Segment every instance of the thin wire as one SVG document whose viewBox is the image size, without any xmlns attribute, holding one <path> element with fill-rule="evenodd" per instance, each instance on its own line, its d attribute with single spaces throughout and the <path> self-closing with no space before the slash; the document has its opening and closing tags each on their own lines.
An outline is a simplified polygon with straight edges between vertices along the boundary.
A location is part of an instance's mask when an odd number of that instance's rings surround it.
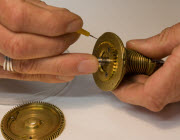
<svg viewBox="0 0 180 140">
<path fill-rule="evenodd" d="M 90 35 L 92 38 L 97 39 L 99 38 L 97 38 L 92 35 Z"/>
<path fill-rule="evenodd" d="M 98 62 L 101 63 L 105 63 L 114 62 L 114 60 L 110 59 L 106 59 L 98 58 Z"/>
</svg>

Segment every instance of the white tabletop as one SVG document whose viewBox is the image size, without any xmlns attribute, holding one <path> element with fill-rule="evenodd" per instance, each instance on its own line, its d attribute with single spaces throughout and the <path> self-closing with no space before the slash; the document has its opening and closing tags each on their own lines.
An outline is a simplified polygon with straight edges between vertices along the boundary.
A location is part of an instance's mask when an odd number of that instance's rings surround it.
<svg viewBox="0 0 180 140">
<path fill-rule="evenodd" d="M 78 76 L 73 82 L 69 88 L 62 96 L 51 97 L 45 100 L 56 105 L 64 112 L 66 119 L 66 126 L 61 136 L 56 139 L 61 140 L 118 140 L 180 140 L 180 103 L 170 105 L 161 112 L 159 113 L 153 113 L 140 107 L 137 107 L 123 103 L 118 100 L 110 93 L 103 92 L 96 87 L 92 78 L 92 76 Z M 94 35 L 98 37 L 105 32 L 109 31 L 114 32 L 120 36 L 125 43 L 128 40 L 136 38 L 143 38 L 151 36 L 158 33 L 165 28 L 179 22 L 180 20 L 180 0 L 46 0 L 47 3 L 58 7 L 65 7 L 78 14 L 84 19 L 84 28 L 90 31 Z M 91 53 L 95 42 L 95 40 L 91 38 L 81 37 L 79 41 L 70 48 L 70 52 L 80 52 Z M 0 105 L 0 120 L 7 111 L 14 106 L 10 106 Z M 4 139 L 0 134 L 0 140 Z"/>
</svg>

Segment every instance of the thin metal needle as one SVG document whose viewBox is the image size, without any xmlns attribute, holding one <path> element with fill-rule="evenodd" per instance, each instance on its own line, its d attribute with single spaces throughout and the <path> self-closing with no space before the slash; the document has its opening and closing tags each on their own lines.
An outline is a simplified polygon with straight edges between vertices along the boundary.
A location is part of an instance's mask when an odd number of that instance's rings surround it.
<svg viewBox="0 0 180 140">
<path fill-rule="evenodd" d="M 98 62 L 101 63 L 107 63 L 114 62 L 114 60 L 110 59 L 106 59 L 98 58 Z"/>
<path fill-rule="evenodd" d="M 96 39 L 99 39 L 91 35 L 90 36 Z"/>
</svg>

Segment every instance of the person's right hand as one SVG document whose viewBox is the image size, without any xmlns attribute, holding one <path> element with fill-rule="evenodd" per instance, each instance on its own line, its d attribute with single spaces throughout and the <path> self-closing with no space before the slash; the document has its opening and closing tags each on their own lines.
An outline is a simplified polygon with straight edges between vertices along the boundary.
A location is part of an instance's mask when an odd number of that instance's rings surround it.
<svg viewBox="0 0 180 140">
<path fill-rule="evenodd" d="M 51 83 L 66 82 L 72 80 L 75 75 L 86 74 L 93 73 L 97 71 L 98 67 L 98 63 L 97 59 L 93 56 L 88 54 L 62 54 L 66 49 L 78 39 L 79 35 L 75 32 L 82 28 L 83 23 L 81 18 L 75 14 L 67 10 L 68 9 L 54 7 L 47 5 L 39 0 L 0 0 L 0 78 L 16 79 L 20 80 L 37 81 L 47 82 Z M 15 73 L 4 71 L 2 67 L 4 60 L 4 56 L 7 56 L 13 59 L 13 66 Z"/>
</svg>

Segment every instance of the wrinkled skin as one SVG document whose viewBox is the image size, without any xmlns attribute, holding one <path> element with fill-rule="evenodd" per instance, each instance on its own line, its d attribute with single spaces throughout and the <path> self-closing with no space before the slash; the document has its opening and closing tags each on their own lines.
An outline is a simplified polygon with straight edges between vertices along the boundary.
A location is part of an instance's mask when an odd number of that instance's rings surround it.
<svg viewBox="0 0 180 140">
<path fill-rule="evenodd" d="M 141 53 L 151 58 L 157 59 L 161 59 L 167 56 L 167 59 L 164 65 L 150 77 L 143 75 L 139 75 L 131 77 L 126 78 L 120 86 L 115 90 L 113 92 L 120 100 L 127 103 L 144 107 L 152 111 L 157 112 L 162 110 L 167 104 L 176 102 L 180 102 L 180 23 L 164 30 L 159 34 L 153 37 L 146 39 L 132 40 L 127 42 L 127 48 L 132 49 Z"/>
<path fill-rule="evenodd" d="M 82 28 L 83 22 L 81 18 L 77 15 L 64 8 L 59 8 L 47 5 L 47 4 L 38 0 L 0 0 L 0 78 L 14 79 L 21 80 L 34 81 L 38 81 L 52 83 L 59 83 L 71 81 L 76 75 L 88 74 L 96 72 L 98 68 L 98 63 L 97 59 L 93 56 L 88 54 L 62 54 L 70 45 L 76 42 L 79 36 L 76 32 Z M 4 71 L 2 67 L 4 60 L 4 55 L 9 57 L 13 59 L 13 66 L 15 73 Z"/>
</svg>

